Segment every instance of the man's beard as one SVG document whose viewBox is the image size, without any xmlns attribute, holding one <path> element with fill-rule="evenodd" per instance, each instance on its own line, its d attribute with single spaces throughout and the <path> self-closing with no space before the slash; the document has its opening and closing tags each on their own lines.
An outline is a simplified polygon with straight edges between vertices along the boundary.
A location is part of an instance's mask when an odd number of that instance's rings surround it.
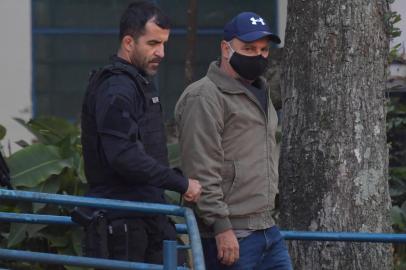
<svg viewBox="0 0 406 270">
<path fill-rule="evenodd" d="M 153 58 L 152 60 L 146 61 L 146 59 L 141 59 L 145 61 L 140 61 L 140 59 L 133 54 L 130 59 L 131 59 L 132 66 L 133 65 L 141 72 L 146 75 L 151 76 L 155 75 L 157 72 L 159 65 L 162 60 L 162 58 L 158 57 Z M 151 63 L 159 64 L 155 67 L 157 68 L 148 68 Z"/>
</svg>

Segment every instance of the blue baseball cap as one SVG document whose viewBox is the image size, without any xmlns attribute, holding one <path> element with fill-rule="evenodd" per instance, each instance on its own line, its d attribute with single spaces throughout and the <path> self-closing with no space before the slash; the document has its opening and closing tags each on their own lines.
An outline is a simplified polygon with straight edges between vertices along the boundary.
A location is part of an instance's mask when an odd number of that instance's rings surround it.
<svg viewBox="0 0 406 270">
<path fill-rule="evenodd" d="M 233 39 L 233 38 L 237 38 L 245 42 L 252 42 L 256 40 L 260 39 L 264 37 L 269 37 L 270 41 L 271 41 L 277 44 L 282 43 L 279 37 L 271 32 L 269 27 L 263 18 L 257 14 L 252 12 L 242 12 L 235 17 L 225 25 L 224 30 L 224 40 L 229 41 Z"/>
</svg>

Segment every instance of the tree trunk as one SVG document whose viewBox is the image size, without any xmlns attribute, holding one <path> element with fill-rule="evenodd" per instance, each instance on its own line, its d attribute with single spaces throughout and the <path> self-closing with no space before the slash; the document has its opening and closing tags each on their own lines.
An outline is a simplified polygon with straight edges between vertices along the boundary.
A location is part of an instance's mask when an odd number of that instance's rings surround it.
<svg viewBox="0 0 406 270">
<path fill-rule="evenodd" d="M 283 135 L 281 151 L 280 178 L 281 228 L 291 230 L 314 231 L 390 232 L 390 201 L 387 179 L 388 151 L 386 143 L 384 95 L 389 44 L 385 19 L 389 7 L 386 0 L 318 0 L 312 1 L 290 0 L 288 10 L 287 36 L 285 42 L 285 57 L 282 78 L 283 121 L 282 125 Z M 295 270 L 335 269 L 340 270 L 356 269 L 369 270 L 392 269 L 391 244 L 293 241 L 288 242 Z"/>
</svg>

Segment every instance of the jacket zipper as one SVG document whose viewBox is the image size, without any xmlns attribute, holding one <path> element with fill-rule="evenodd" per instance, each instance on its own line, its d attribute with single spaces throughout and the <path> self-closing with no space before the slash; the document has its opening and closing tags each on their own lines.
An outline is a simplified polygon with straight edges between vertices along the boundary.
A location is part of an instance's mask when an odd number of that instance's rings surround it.
<svg viewBox="0 0 406 270">
<path fill-rule="evenodd" d="M 268 104 L 267 108 L 267 112 L 264 111 L 258 101 L 249 95 L 248 93 L 244 92 L 245 95 L 259 108 L 263 115 L 265 120 L 265 132 L 266 152 L 266 166 L 267 176 L 268 192 L 268 196 L 267 210 L 269 210 L 271 194 L 271 187 L 270 172 L 269 170 L 270 166 L 269 161 L 270 157 L 269 148 L 269 142 L 268 138 L 269 134 L 268 125 L 269 125 L 268 121 L 269 121 L 268 117 L 269 117 L 270 104 Z M 269 103 L 269 95 L 268 91 L 266 92 L 267 100 Z"/>
</svg>

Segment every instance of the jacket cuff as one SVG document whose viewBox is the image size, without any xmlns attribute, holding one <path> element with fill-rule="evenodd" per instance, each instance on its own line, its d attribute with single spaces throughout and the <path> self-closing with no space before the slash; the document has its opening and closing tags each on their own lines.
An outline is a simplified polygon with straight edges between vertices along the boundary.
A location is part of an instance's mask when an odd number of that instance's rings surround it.
<svg viewBox="0 0 406 270">
<path fill-rule="evenodd" d="M 172 190 L 180 193 L 183 194 L 187 191 L 189 184 L 189 180 L 176 170 L 174 170 L 172 169 L 170 174 L 169 176 L 174 187 L 170 188 Z"/>
<path fill-rule="evenodd" d="M 232 226 L 230 221 L 228 217 L 223 218 L 217 219 L 216 220 L 213 225 L 213 230 L 215 235 L 216 235 L 227 230 L 232 229 Z"/>
</svg>

